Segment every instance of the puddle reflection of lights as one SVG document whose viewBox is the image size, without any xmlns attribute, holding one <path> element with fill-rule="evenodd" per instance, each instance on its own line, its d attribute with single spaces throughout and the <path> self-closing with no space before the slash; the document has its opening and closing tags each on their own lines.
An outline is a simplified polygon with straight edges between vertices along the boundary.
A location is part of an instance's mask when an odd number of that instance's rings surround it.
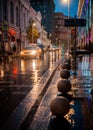
<svg viewBox="0 0 93 130">
<path fill-rule="evenodd" d="M 18 71 L 18 69 L 16 67 L 13 71 L 13 74 L 16 75 L 17 75 Z"/>
<path fill-rule="evenodd" d="M 55 52 L 53 51 L 51 51 L 50 54 L 50 60 L 53 61 L 54 61 L 55 56 Z"/>
<path fill-rule="evenodd" d="M 21 70 L 24 71 L 25 69 L 25 64 L 24 60 L 21 60 Z"/>
<path fill-rule="evenodd" d="M 75 110 L 73 109 L 74 103 L 73 99 L 70 103 L 71 108 L 70 109 L 67 115 L 65 115 L 65 117 L 72 126 L 73 128 L 75 125 L 75 121 L 72 117 L 74 114 L 75 116 Z"/>
<path fill-rule="evenodd" d="M 37 84 L 38 78 L 37 70 L 35 70 L 34 74 L 35 72 L 35 81 Z"/>
<path fill-rule="evenodd" d="M 0 75 L 1 78 L 5 77 L 4 76 L 4 70 L 1 70 Z"/>
<path fill-rule="evenodd" d="M 69 54 L 68 50 L 65 54 L 67 57 L 68 58 L 69 58 Z"/>
<path fill-rule="evenodd" d="M 32 66 L 33 70 L 36 70 L 36 61 L 34 59 L 32 62 Z"/>
<path fill-rule="evenodd" d="M 72 108 L 70 108 L 69 114 L 74 115 L 75 114 L 75 110 Z"/>
<path fill-rule="evenodd" d="M 36 84 L 38 80 L 38 76 L 36 68 L 36 61 L 34 59 L 32 62 L 32 67 L 34 71 L 35 79 L 34 77 Z"/>
</svg>

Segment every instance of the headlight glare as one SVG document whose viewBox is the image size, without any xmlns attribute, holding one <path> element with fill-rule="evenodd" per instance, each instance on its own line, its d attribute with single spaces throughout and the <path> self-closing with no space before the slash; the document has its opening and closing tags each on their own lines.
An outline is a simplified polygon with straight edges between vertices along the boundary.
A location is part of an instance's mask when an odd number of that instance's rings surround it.
<svg viewBox="0 0 93 130">
<path fill-rule="evenodd" d="M 36 53 L 36 51 L 32 51 L 31 54 L 35 55 Z"/>
<path fill-rule="evenodd" d="M 25 53 L 21 51 L 20 54 L 24 54 Z"/>
</svg>

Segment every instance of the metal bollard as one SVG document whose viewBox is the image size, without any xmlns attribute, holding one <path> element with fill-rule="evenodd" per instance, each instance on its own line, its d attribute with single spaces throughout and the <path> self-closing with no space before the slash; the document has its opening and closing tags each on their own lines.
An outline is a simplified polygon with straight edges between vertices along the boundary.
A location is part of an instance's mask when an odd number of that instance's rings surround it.
<svg viewBox="0 0 93 130">
<path fill-rule="evenodd" d="M 60 77 L 64 79 L 68 79 L 70 76 L 70 71 L 66 69 L 62 69 L 60 73 Z"/>
<path fill-rule="evenodd" d="M 71 89 L 71 84 L 70 80 L 66 79 L 61 79 L 58 83 L 57 85 L 58 91 L 62 93 L 63 94 L 64 94 L 68 93 Z"/>
<path fill-rule="evenodd" d="M 69 101 L 64 97 L 55 97 L 57 98 L 53 99 L 50 105 L 50 110 L 52 111 L 53 115 L 57 116 L 58 117 L 63 117 L 68 113 L 70 108 Z"/>
</svg>

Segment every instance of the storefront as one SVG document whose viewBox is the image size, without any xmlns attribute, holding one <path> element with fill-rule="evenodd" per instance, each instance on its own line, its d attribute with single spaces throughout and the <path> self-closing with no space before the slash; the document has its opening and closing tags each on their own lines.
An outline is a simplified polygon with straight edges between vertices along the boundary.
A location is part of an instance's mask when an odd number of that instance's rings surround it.
<svg viewBox="0 0 93 130">
<path fill-rule="evenodd" d="M 8 31 L 9 33 L 9 42 L 8 40 L 9 46 L 9 51 L 11 51 L 12 52 L 14 47 L 16 47 L 16 52 L 19 52 L 21 49 L 21 39 L 19 29 L 18 30 L 10 27 Z"/>
</svg>

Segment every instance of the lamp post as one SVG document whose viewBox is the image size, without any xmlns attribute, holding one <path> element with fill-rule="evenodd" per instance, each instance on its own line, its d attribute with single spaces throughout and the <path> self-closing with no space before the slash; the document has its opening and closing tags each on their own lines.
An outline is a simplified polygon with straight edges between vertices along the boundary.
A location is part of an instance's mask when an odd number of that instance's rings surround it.
<svg viewBox="0 0 93 130">
<path fill-rule="evenodd" d="M 35 22 L 32 22 L 32 44 L 33 42 L 33 27 L 37 26 L 36 25 Z"/>
<path fill-rule="evenodd" d="M 70 47 L 69 36 L 69 26 L 68 28 L 68 54 L 70 51 Z M 68 1 L 68 20 L 69 18 L 69 0 Z"/>
<path fill-rule="evenodd" d="M 58 42 L 58 38 L 56 37 L 56 47 L 58 43 L 57 42 Z"/>
<path fill-rule="evenodd" d="M 69 12 L 70 14 L 69 7 L 70 9 L 69 5 L 70 3 L 69 2 L 71 1 L 67 0 L 63 0 L 63 2 L 68 4 L 68 20 L 69 18 Z M 69 35 L 69 26 L 68 29 L 68 46 L 67 50 L 68 48 L 68 54 L 70 52 L 70 48 Z M 69 54 L 68 55 L 69 57 Z"/>
</svg>

